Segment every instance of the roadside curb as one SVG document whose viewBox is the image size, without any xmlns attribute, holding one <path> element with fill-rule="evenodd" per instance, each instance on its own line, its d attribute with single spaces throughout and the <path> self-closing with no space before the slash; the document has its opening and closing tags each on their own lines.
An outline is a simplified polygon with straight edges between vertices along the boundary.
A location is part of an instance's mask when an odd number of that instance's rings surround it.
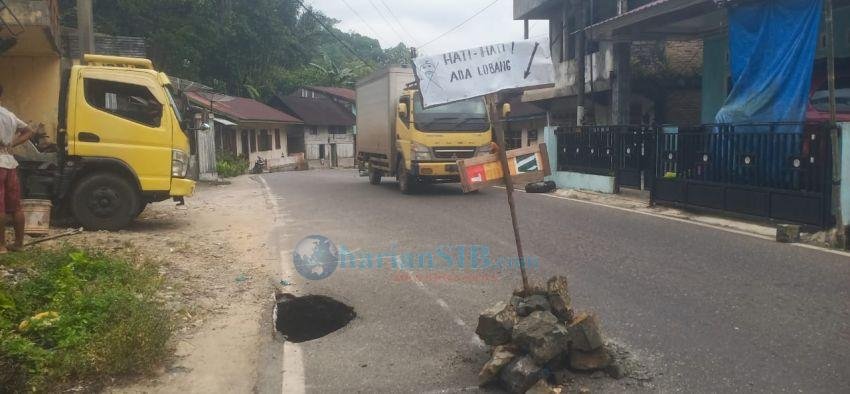
<svg viewBox="0 0 850 394">
<path fill-rule="evenodd" d="M 623 198 L 614 196 L 569 189 L 559 189 L 551 193 L 526 193 L 530 194 L 536 194 L 550 198 L 558 199 L 615 209 L 626 212 L 645 215 L 667 220 L 676 221 L 770 241 L 775 242 L 776 229 L 772 227 L 729 219 L 695 214 L 669 207 L 649 207 L 646 201 L 630 198 Z M 843 256 L 850 257 L 850 252 L 833 249 L 815 244 L 799 242 L 787 244 L 794 246 Z M 523 193 L 527 192 L 518 189 L 517 191 Z M 501 189 L 505 186 L 494 186 Z M 604 201 L 596 201 L 600 198 Z"/>
</svg>

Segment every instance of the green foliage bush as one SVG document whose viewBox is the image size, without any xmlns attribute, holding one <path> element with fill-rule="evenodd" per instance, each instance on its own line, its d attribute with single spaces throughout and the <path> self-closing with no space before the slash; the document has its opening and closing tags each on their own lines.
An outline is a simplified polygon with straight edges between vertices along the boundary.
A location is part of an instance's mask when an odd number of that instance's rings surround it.
<svg viewBox="0 0 850 394">
<path fill-rule="evenodd" d="M 216 167 L 218 175 L 224 178 L 239 176 L 245 173 L 248 169 L 248 163 L 245 159 L 235 156 L 229 152 L 219 151 L 216 155 L 217 160 Z"/>
<path fill-rule="evenodd" d="M 71 249 L 58 251 L 34 251 L 4 255 L 0 260 L 0 265 L 26 271 L 25 277 L 16 283 L 0 282 L 0 391 L 56 391 L 81 382 L 94 383 L 101 382 L 106 378 L 149 372 L 164 360 L 170 351 L 168 344 L 174 327 L 170 314 L 156 295 L 163 281 L 152 265 L 137 265 L 101 254 Z"/>
</svg>

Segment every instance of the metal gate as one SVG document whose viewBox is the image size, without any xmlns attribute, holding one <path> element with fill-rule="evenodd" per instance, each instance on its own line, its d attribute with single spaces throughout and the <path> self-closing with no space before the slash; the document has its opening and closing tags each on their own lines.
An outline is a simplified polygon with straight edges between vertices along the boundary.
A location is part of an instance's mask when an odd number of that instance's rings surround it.
<svg viewBox="0 0 850 394">
<path fill-rule="evenodd" d="M 558 170 L 600 175 L 613 176 L 619 186 L 634 188 L 650 187 L 655 173 L 655 148 L 657 129 L 650 126 L 617 126 L 560 127 L 555 131 L 558 138 Z"/>
<path fill-rule="evenodd" d="M 619 186 L 639 189 L 651 187 L 655 171 L 655 145 L 657 128 L 648 126 L 632 126 L 617 130 L 616 140 L 618 145 L 616 150 L 617 154 L 616 180 Z"/>
<path fill-rule="evenodd" d="M 823 124 L 766 123 L 745 125 L 707 125 L 681 131 L 659 133 L 657 141 L 659 155 L 655 182 L 651 194 L 653 201 L 717 210 L 821 227 L 828 227 L 834 220 L 831 214 L 831 149 L 828 130 Z"/>
</svg>

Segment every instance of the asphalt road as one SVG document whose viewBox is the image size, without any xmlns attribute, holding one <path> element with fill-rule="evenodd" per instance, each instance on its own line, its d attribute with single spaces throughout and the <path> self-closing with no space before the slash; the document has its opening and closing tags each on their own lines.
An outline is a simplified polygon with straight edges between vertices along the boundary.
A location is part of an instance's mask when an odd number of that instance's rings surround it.
<svg viewBox="0 0 850 394">
<path fill-rule="evenodd" d="M 596 311 L 606 336 L 628 348 L 655 376 L 648 386 L 629 381 L 599 383 L 601 391 L 772 392 L 841 392 L 850 387 L 850 257 L 777 243 L 705 227 L 551 197 L 518 193 L 516 199 L 526 254 L 539 257 L 539 266 L 531 272 L 532 279 L 543 281 L 555 273 L 569 276 L 575 308 Z M 434 269 L 392 270 L 387 259 L 385 269 L 339 269 L 328 278 L 314 282 L 294 277 L 299 293 L 330 295 L 353 306 L 359 316 L 345 328 L 320 339 L 300 344 L 304 384 L 308 392 L 455 392 L 475 389 L 477 373 L 489 355 L 473 335 L 479 311 L 509 297 L 511 289 L 520 285 L 516 270 L 480 269 L 473 278 L 438 258 Z M 263 175 L 285 220 L 282 230 L 272 235 L 271 244 L 286 255 L 304 235 L 322 234 L 363 259 L 364 254 L 424 255 L 439 249 L 456 257 L 459 244 L 469 259 L 471 245 L 485 245 L 491 257 L 515 255 L 504 190 L 495 188 L 464 196 L 457 185 L 434 185 L 415 195 L 401 195 L 390 177 L 376 187 L 353 171 L 326 170 Z"/>
</svg>

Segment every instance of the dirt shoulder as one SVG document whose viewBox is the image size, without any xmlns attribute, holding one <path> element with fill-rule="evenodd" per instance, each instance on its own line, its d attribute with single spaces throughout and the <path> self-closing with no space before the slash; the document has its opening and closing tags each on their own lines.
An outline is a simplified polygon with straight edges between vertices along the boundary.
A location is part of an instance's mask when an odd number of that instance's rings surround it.
<svg viewBox="0 0 850 394">
<path fill-rule="evenodd" d="M 272 334 L 259 326 L 262 316 L 271 303 L 275 270 L 274 261 L 267 251 L 266 244 L 274 217 L 272 207 L 266 200 L 261 184 L 247 176 L 232 179 L 232 184 L 219 186 L 200 185 L 194 197 L 187 200 L 186 206 L 178 207 L 170 201 L 150 205 L 131 228 L 117 232 L 89 232 L 46 243 L 51 244 L 67 243 L 115 253 L 137 254 L 144 258 L 162 262 L 160 272 L 168 282 L 164 296 L 180 324 L 174 341 L 175 356 L 153 376 L 129 385 L 118 385 L 107 390 L 111 392 L 250 392 L 254 390 L 260 340 Z"/>
</svg>

